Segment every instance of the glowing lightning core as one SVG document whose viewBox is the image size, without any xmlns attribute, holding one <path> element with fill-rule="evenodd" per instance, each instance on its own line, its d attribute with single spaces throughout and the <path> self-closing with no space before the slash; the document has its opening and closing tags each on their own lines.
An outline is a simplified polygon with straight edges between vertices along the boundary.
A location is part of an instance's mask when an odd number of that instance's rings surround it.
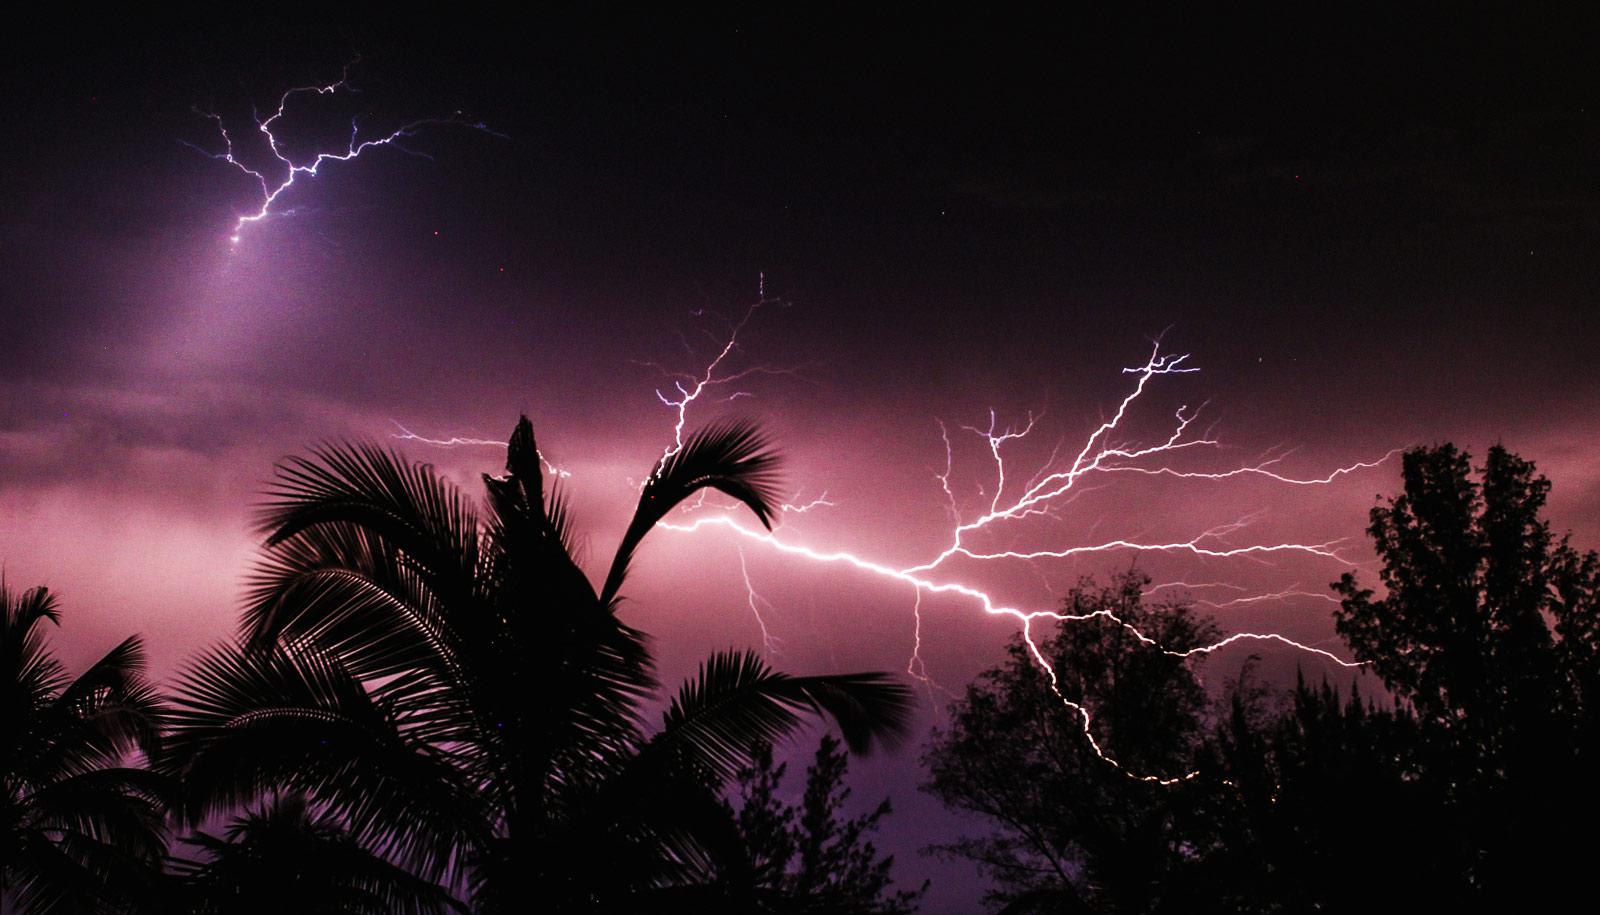
<svg viewBox="0 0 1600 915">
<path fill-rule="evenodd" d="M 502 137 L 481 122 L 467 120 L 458 112 L 450 117 L 422 119 L 408 123 L 385 135 L 362 140 L 358 120 L 352 117 L 349 136 L 343 149 L 318 153 L 308 161 L 296 161 L 281 148 L 279 136 L 274 133 L 274 127 L 285 115 L 292 99 L 309 94 L 332 95 L 342 90 L 353 92 L 349 80 L 350 65 L 346 65 L 339 80 L 329 84 L 297 87 L 287 90 L 280 96 L 276 110 L 264 119 L 257 113 L 254 117 L 257 130 L 265 139 L 268 149 L 283 170 L 276 178 L 242 161 L 236 154 L 233 138 L 220 115 L 203 111 L 198 112 L 215 123 L 225 149 L 220 154 L 189 144 L 185 144 L 214 159 L 228 163 L 255 180 L 262 196 L 256 211 L 239 216 L 230 237 L 230 243 L 237 245 L 246 226 L 264 220 L 273 210 L 274 203 L 302 176 L 316 177 L 321 166 L 328 162 L 345 162 L 355 159 L 367 150 L 379 147 L 390 147 L 410 155 L 431 160 L 426 154 L 406 148 L 400 141 L 414 136 L 423 128 L 430 126 L 460 126 Z"/>
<path fill-rule="evenodd" d="M 1181 407 L 1166 440 L 1141 447 L 1113 442 L 1130 410 L 1157 376 L 1195 372 L 1186 355 L 1163 355 L 1157 345 L 1144 365 L 1124 370 L 1137 379 L 1112 416 L 1094 430 L 1069 464 L 1054 467 L 1056 455 L 1033 479 L 1008 498 L 1004 444 L 1025 437 L 1035 427 L 1032 415 L 1023 429 L 999 431 L 993 413 L 988 430 L 966 428 L 985 439 L 995 466 L 996 488 L 983 515 L 963 522 L 950 482 L 952 464 L 948 431 L 940 424 L 947 451 L 945 472 L 936 475 L 948 500 L 952 524 L 949 546 L 924 563 L 902 567 L 843 550 L 820 548 L 792 541 L 785 533 L 754 528 L 734 514 L 696 515 L 686 521 L 664 520 L 657 526 L 683 534 L 719 526 L 786 555 L 818 563 L 845 565 L 865 573 L 911 585 L 916 595 L 914 645 L 907 671 L 931 686 L 919 653 L 922 637 L 921 600 L 923 593 L 953 595 L 973 601 L 987 613 L 1015 617 L 1030 655 L 1047 677 L 1056 696 L 1078 716 L 1085 739 L 1097 755 L 1132 778 L 1160 784 L 1174 783 L 1195 776 L 1193 772 L 1174 777 L 1131 772 L 1106 751 L 1092 734 L 1090 710 L 1063 694 L 1054 668 L 1033 637 L 1032 625 L 1039 620 L 1080 622 L 1098 618 L 1122 627 L 1148 647 L 1178 658 L 1201 656 L 1243 641 L 1270 641 L 1319 656 L 1347 668 L 1360 666 L 1326 650 L 1274 633 L 1240 632 L 1212 644 L 1179 651 L 1166 648 L 1108 610 L 1076 615 L 1048 609 L 1028 609 L 1002 603 L 978 586 L 948 577 L 941 569 L 955 556 L 981 562 L 1054 559 L 1117 551 L 1185 553 L 1201 557 L 1232 558 L 1294 553 L 1350 564 L 1338 551 L 1340 540 L 1317 543 L 1288 542 L 1225 546 L 1216 541 L 1245 527 L 1249 519 L 1218 526 L 1185 540 L 1152 542 L 1118 537 L 1091 544 L 1015 550 L 988 550 L 970 546 L 971 539 L 982 532 L 1021 519 L 1049 514 L 1076 495 L 1081 481 L 1094 474 L 1137 473 L 1216 481 L 1253 475 L 1291 486 L 1317 486 L 1390 459 L 1392 451 L 1379 460 L 1352 464 L 1317 478 L 1295 478 L 1269 470 L 1278 458 L 1216 474 L 1185 471 L 1149 461 L 1188 449 L 1218 444 L 1207 436 L 1190 434 L 1196 415 Z M 679 387 L 682 399 L 662 401 L 677 411 L 679 442 L 688 406 L 703 389 Z M 1305 594 L 1292 590 L 1214 604 L 1224 606 Z M 701 376 L 709 381 L 734 344 L 733 338 Z M 741 552 L 741 565 L 753 612 L 757 602 Z M 758 617 L 765 639 L 768 635 L 766 622 Z"/>
<path fill-rule="evenodd" d="M 1129 473 L 1208 481 L 1256 478 L 1287 486 L 1321 486 L 1391 459 L 1395 450 L 1374 461 L 1352 463 L 1319 477 L 1293 477 L 1274 470 L 1282 455 L 1221 472 L 1188 471 L 1161 462 L 1175 454 L 1219 444 L 1207 434 L 1193 432 L 1198 411 L 1179 408 L 1166 438 L 1140 447 L 1117 439 L 1130 412 L 1157 377 L 1195 372 L 1186 355 L 1162 354 L 1158 344 L 1143 365 L 1123 370 L 1136 379 L 1111 416 L 1094 429 L 1069 462 L 1061 462 L 1059 447 L 1029 481 L 1019 487 L 1011 484 L 1004 451 L 1007 444 L 1027 437 L 1038 421 L 1032 414 L 1021 428 L 1002 429 L 992 411 L 988 428 L 962 427 L 983 439 L 994 465 L 995 488 L 980 516 L 964 521 L 952 484 L 953 451 L 947 426 L 939 424 L 946 451 L 945 469 L 935 475 L 945 496 L 951 523 L 948 545 L 925 562 L 905 567 L 847 551 L 797 543 L 787 525 L 774 532 L 748 525 L 738 513 L 707 502 L 707 492 L 672 519 L 658 522 L 660 528 L 686 534 L 718 526 L 784 555 L 816 563 L 843 565 L 871 575 L 912 586 L 913 643 L 906 671 L 931 690 L 937 688 L 922 660 L 924 595 L 948 595 L 974 602 L 987 614 L 1014 617 L 1026 647 L 1060 701 L 1076 715 L 1086 742 L 1101 759 L 1133 779 L 1169 785 L 1198 773 L 1168 776 L 1130 771 L 1102 747 L 1093 733 L 1090 709 L 1064 695 L 1054 667 L 1033 636 L 1036 621 L 1077 622 L 1099 620 L 1122 628 L 1148 647 L 1181 659 L 1202 656 L 1244 641 L 1275 642 L 1346 667 L 1360 666 L 1323 649 L 1276 633 L 1238 632 L 1211 644 L 1183 650 L 1171 650 L 1106 608 L 1081 615 L 1005 604 L 980 586 L 953 576 L 948 567 L 955 558 L 982 564 L 1018 560 L 1028 563 L 1115 552 L 1179 553 L 1208 558 L 1260 558 L 1280 554 L 1296 554 L 1351 565 L 1340 553 L 1341 541 L 1256 543 L 1233 547 L 1222 539 L 1247 528 L 1250 518 L 1219 525 L 1182 540 L 1153 540 L 1119 537 L 1081 544 L 998 550 L 973 544 L 996 530 L 1028 518 L 1051 517 L 1088 489 L 1083 481 L 1093 476 Z M 762 366 L 730 370 L 726 364 L 739 346 L 739 335 L 761 304 L 759 300 L 734 326 L 701 372 L 673 376 L 677 398 L 656 391 L 658 399 L 674 413 L 672 438 L 655 468 L 682 448 L 689 408 L 712 388 L 758 373 L 793 374 Z M 766 619 L 773 605 L 757 593 L 743 549 L 737 551 L 749 608 L 769 654 L 778 646 Z M 1219 608 L 1294 598 L 1332 599 L 1294 586 L 1277 592 L 1197 602 Z M 466 438 L 430 439 L 399 426 L 398 438 L 443 446 L 504 444 L 496 441 Z M 1170 582 L 1150 588 L 1147 594 L 1171 588 L 1248 590 L 1235 584 Z M 810 502 L 780 506 L 784 516 L 832 505 L 824 495 Z M 745 395 L 739 390 L 724 400 Z"/>
</svg>

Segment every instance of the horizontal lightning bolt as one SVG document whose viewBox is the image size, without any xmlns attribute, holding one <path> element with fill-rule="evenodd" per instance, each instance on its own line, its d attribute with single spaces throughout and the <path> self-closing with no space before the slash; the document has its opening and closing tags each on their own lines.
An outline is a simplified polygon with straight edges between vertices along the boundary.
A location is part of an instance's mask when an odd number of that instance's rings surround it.
<svg viewBox="0 0 1600 915">
<path fill-rule="evenodd" d="M 399 432 L 391 433 L 391 437 L 403 441 L 412 441 L 439 447 L 484 446 L 503 448 L 507 447 L 509 443 L 505 441 L 466 437 L 432 438 L 426 437 L 413 432 L 397 421 L 390 420 Z M 535 449 L 536 453 L 548 472 L 560 478 L 571 478 L 571 473 L 550 463 L 539 450 Z"/>
<path fill-rule="evenodd" d="M 1253 465 L 1220 472 L 1181 471 L 1168 467 L 1149 468 L 1130 466 L 1109 466 L 1098 468 L 1101 473 L 1135 473 L 1154 476 L 1169 476 L 1182 479 L 1197 479 L 1220 480 L 1253 475 L 1264 477 L 1277 482 L 1298 485 L 1318 485 L 1332 483 L 1340 477 L 1362 470 L 1376 468 L 1404 450 L 1395 448 L 1376 460 L 1355 463 L 1335 470 L 1321 477 L 1298 478 L 1288 476 L 1271 471 L 1270 467 L 1283 459 L 1275 458 Z"/>
<path fill-rule="evenodd" d="M 939 423 L 947 454 L 944 471 L 935 475 L 947 501 L 952 522 L 951 544 L 927 562 L 902 567 L 845 550 L 816 547 L 789 539 L 786 527 L 776 533 L 750 526 L 732 514 L 698 515 L 687 520 L 662 520 L 657 526 L 684 535 L 718 527 L 784 555 L 815 563 L 842 565 L 866 574 L 912 586 L 915 595 L 913 649 L 906 671 L 921 682 L 932 685 L 920 655 L 923 634 L 921 608 L 922 595 L 948 595 L 975 603 L 987 614 L 1017 619 L 1026 647 L 1060 701 L 1077 715 L 1086 741 L 1099 757 L 1131 778 L 1158 784 L 1172 784 L 1195 776 L 1194 772 L 1173 777 L 1132 772 L 1115 759 L 1094 737 L 1089 709 L 1062 693 L 1055 669 L 1032 635 L 1035 621 L 1082 622 L 1098 618 L 1124 628 L 1143 644 L 1179 659 L 1202 656 L 1245 641 L 1274 642 L 1348 668 L 1362 666 L 1326 650 L 1276 633 L 1238 632 L 1212 644 L 1181 650 L 1168 649 L 1107 609 L 1076 615 L 1048 609 L 1030 609 L 1003 603 L 982 588 L 941 572 L 948 560 L 958 556 L 980 562 L 1015 559 L 1030 562 L 1117 551 L 1182 553 L 1205 558 L 1258 558 L 1286 552 L 1351 564 L 1337 553 L 1342 540 L 1313 543 L 1262 543 L 1235 547 L 1211 543 L 1246 526 L 1247 521 L 1221 525 L 1187 540 L 1150 542 L 1119 537 L 1085 545 L 997 551 L 971 547 L 966 540 L 978 532 L 1013 520 L 1049 514 L 1078 495 L 1080 480 L 1097 473 L 1135 472 L 1189 479 L 1223 480 L 1256 475 L 1285 485 L 1323 485 L 1391 459 L 1395 450 L 1380 459 L 1343 466 L 1322 477 L 1297 478 L 1269 470 L 1279 458 L 1226 472 L 1202 473 L 1137 462 L 1218 442 L 1190 432 L 1197 415 L 1180 408 L 1166 440 L 1143 447 L 1113 442 L 1130 410 L 1156 376 L 1195 372 L 1186 355 L 1163 355 L 1156 346 L 1144 365 L 1124 370 L 1138 377 L 1111 417 L 1096 427 L 1068 465 L 1050 469 L 1059 453 L 1016 494 L 1008 499 L 1004 445 L 1031 434 L 1038 418 L 1030 415 L 1024 427 L 1001 429 L 992 411 L 988 428 L 962 427 L 984 439 L 995 464 L 996 487 L 984 514 L 963 522 L 952 484 L 953 460 L 948 428 Z M 731 337 L 695 387 L 679 387 L 682 398 L 661 400 L 678 412 L 675 439 L 666 456 L 679 449 L 687 411 L 735 343 Z M 1298 596 L 1309 592 L 1286 591 L 1216 603 L 1221 606 Z M 740 553 L 753 612 L 757 606 Z M 1185 584 L 1177 582 L 1150 589 L 1148 593 Z M 1245 590 L 1233 584 L 1200 585 Z"/>
</svg>

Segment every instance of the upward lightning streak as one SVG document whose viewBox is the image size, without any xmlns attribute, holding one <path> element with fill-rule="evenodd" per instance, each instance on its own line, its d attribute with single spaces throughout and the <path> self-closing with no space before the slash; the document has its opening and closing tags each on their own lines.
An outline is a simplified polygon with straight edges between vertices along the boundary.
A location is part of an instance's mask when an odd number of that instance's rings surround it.
<svg viewBox="0 0 1600 915">
<path fill-rule="evenodd" d="M 1192 472 L 1150 462 L 1188 449 L 1218 445 L 1211 437 L 1190 433 L 1197 414 L 1181 407 L 1168 438 L 1154 445 L 1138 446 L 1116 440 L 1131 409 L 1158 376 L 1196 372 L 1184 355 L 1163 355 L 1157 345 L 1144 365 L 1124 370 L 1137 380 L 1111 416 L 1096 427 L 1069 463 L 1055 467 L 1056 456 L 1019 491 L 1009 496 L 1003 446 L 1032 432 L 1036 416 L 1021 429 L 1000 431 L 993 413 L 987 431 L 964 426 L 985 440 L 995 467 L 996 487 L 983 514 L 964 522 L 951 483 L 953 460 L 948 429 L 939 424 L 947 452 L 944 472 L 935 475 L 948 502 L 952 524 L 949 545 L 926 562 L 905 567 L 840 549 L 820 548 L 791 540 L 785 527 L 774 533 L 750 526 L 732 514 L 697 515 L 686 521 L 663 520 L 658 527 L 686 534 L 719 527 L 788 556 L 816 563 L 845 566 L 867 574 L 909 585 L 915 590 L 913 651 L 906 670 L 932 687 L 921 658 L 923 595 L 947 595 L 975 602 L 986 614 L 1016 618 L 1027 649 L 1060 701 L 1077 715 L 1085 739 L 1099 757 L 1133 779 L 1171 785 L 1198 773 L 1170 776 L 1132 772 L 1103 748 L 1093 733 L 1090 709 L 1063 693 L 1055 669 L 1034 638 L 1033 625 L 1040 620 L 1075 623 L 1097 619 L 1124 629 L 1146 646 L 1178 658 L 1200 657 L 1244 641 L 1273 642 L 1318 656 L 1344 667 L 1361 666 L 1324 649 L 1274 633 L 1239 632 L 1212 644 L 1181 650 L 1168 649 L 1107 609 L 1077 616 L 1049 609 L 1025 608 L 1002 602 L 977 585 L 951 577 L 943 568 L 956 556 L 982 563 L 1011 560 L 1036 561 L 1115 552 L 1177 553 L 1209 558 L 1258 558 L 1291 553 L 1351 565 L 1338 551 L 1341 541 L 1264 543 L 1229 547 L 1220 540 L 1244 528 L 1248 520 L 1220 525 L 1186 540 L 1160 541 L 1115 538 L 1084 545 L 1046 546 L 1023 550 L 996 550 L 970 546 L 970 538 L 1024 518 L 1048 516 L 1080 494 L 1079 482 L 1090 475 L 1133 472 L 1214 481 L 1253 476 L 1292 486 L 1326 485 L 1341 477 L 1382 463 L 1393 456 L 1393 451 L 1378 460 L 1351 464 L 1321 477 L 1295 478 L 1269 469 L 1278 459 L 1219 473 Z M 677 412 L 676 437 L 667 457 L 680 447 L 686 412 L 734 345 L 732 337 L 693 388 L 680 387 L 681 399 L 660 398 Z M 1289 589 L 1275 594 L 1212 604 L 1219 607 L 1304 594 Z M 757 601 L 740 554 L 753 612 Z M 758 616 L 764 638 L 768 638 L 767 623 Z"/>
<path fill-rule="evenodd" d="M 739 348 L 739 335 L 764 303 L 764 274 L 761 280 L 761 295 L 731 329 L 725 342 L 717 353 L 698 374 L 683 374 L 672 378 L 674 388 L 677 392 L 676 399 L 656 389 L 656 398 L 676 414 L 672 442 L 664 450 L 652 474 L 658 474 L 665 463 L 684 447 L 683 436 L 690 406 L 702 397 L 709 389 L 732 383 L 755 375 L 795 374 L 794 370 L 759 365 L 720 374 L 723 364 Z M 724 402 L 748 396 L 748 392 L 736 391 L 724 398 Z"/>
<path fill-rule="evenodd" d="M 297 87 L 287 90 L 280 96 L 276 110 L 265 119 L 255 114 L 255 125 L 280 169 L 273 167 L 278 174 L 273 177 L 241 160 L 236 153 L 234 140 L 220 114 L 202 111 L 197 112 L 215 123 L 224 147 L 222 152 L 212 152 L 191 144 L 185 144 L 214 159 L 225 162 L 254 179 L 260 188 L 261 200 L 256 210 L 238 217 L 229 241 L 237 246 L 245 228 L 266 218 L 279 198 L 292 187 L 301 176 L 316 177 L 320 167 L 329 162 L 348 162 L 373 148 L 388 147 L 419 158 L 432 159 L 428 155 L 405 147 L 401 141 L 415 136 L 424 128 L 432 126 L 460 126 L 504 138 L 481 122 L 466 120 L 459 111 L 450 117 L 421 119 L 406 124 L 385 135 L 361 139 L 358 119 L 352 117 L 349 135 L 343 149 L 321 152 L 308 160 L 296 161 L 282 149 L 280 136 L 274 133 L 275 125 L 284 118 L 294 98 L 309 95 L 329 96 L 342 91 L 353 92 L 348 75 L 352 64 L 345 67 L 339 80 L 329 84 Z"/>
</svg>

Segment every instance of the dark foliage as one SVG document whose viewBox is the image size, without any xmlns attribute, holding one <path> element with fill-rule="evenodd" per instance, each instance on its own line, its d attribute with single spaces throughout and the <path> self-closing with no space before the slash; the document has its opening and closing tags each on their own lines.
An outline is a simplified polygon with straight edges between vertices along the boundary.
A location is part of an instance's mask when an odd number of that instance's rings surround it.
<svg viewBox="0 0 1600 915">
<path fill-rule="evenodd" d="M 994 833 L 939 849 L 980 863 L 994 881 L 993 899 L 1019 911 L 1151 911 L 1159 902 L 1182 860 L 1175 802 L 1183 790 L 1129 778 L 1129 773 L 1181 773 L 1189 766 L 1201 736 L 1205 694 L 1186 661 L 1152 650 L 1117 620 L 1134 625 L 1175 652 L 1213 641 L 1215 628 L 1183 606 L 1145 608 L 1139 595 L 1149 579 L 1131 572 L 1103 589 L 1084 582 L 1067 597 L 1068 613 L 1099 616 L 1062 626 L 1039 647 L 1057 670 L 1059 696 L 1021 638 L 1012 640 L 1005 665 L 983 674 L 954 706 L 948 728 L 936 734 L 926 758 L 930 779 L 926 788 L 949 806 L 981 815 L 996 824 Z M 1082 706 L 1092 716 L 1094 741 L 1126 769 L 1119 769 L 1097 756 L 1085 736 L 1083 715 L 1067 703 Z"/>
<path fill-rule="evenodd" d="M 715 654 L 678 694 L 658 729 L 646 728 L 640 710 L 657 689 L 646 639 L 616 615 L 627 570 L 644 537 L 667 512 L 702 489 L 717 489 L 769 520 L 776 458 L 755 428 L 737 423 L 704 429 L 651 472 L 602 588 L 598 592 L 572 558 L 573 532 L 560 487 L 547 488 L 531 425 L 523 418 L 508 443 L 506 476 L 486 476 L 485 514 L 430 469 L 371 446 L 332 446 L 284 464 L 261 517 L 268 548 L 248 598 L 241 640 L 201 658 L 179 683 L 168 768 L 186 780 L 188 823 L 286 791 L 309 798 L 318 818 L 300 825 L 338 823 L 341 841 L 433 884 L 456 887 L 476 911 L 520 911 L 533 899 L 549 911 L 632 910 L 668 899 L 704 909 L 749 893 L 737 833 L 720 797 L 727 779 L 751 762 L 751 747 L 783 737 L 809 713 L 831 716 L 854 749 L 864 750 L 904 733 L 910 698 L 906 688 L 879 674 L 794 678 L 768 669 L 754 654 Z"/>
<path fill-rule="evenodd" d="M 1600 558 L 1554 538 L 1541 514 L 1551 485 L 1531 465 L 1500 447 L 1491 448 L 1478 480 L 1473 479 L 1468 456 L 1448 445 L 1404 456 L 1404 493 L 1373 510 L 1370 531 L 1383 564 L 1381 599 L 1348 574 L 1335 585 L 1342 599 L 1337 626 L 1359 660 L 1369 662 L 1404 706 L 1415 711 L 1419 733 L 1415 776 L 1434 786 L 1444 829 L 1439 844 L 1451 872 L 1463 875 L 1472 892 L 1507 901 L 1560 895 L 1588 884 L 1582 869 L 1600 847 L 1589 828 L 1600 812 L 1600 794 L 1592 781 L 1600 755 L 1600 641 Z M 1545 875 L 1530 886 L 1531 873 Z"/>
<path fill-rule="evenodd" d="M 221 836 L 199 833 L 185 840 L 205 858 L 175 860 L 171 911 L 199 915 L 249 915 L 275 913 L 303 915 L 440 915 L 463 910 L 441 887 L 421 879 L 366 849 L 332 816 L 312 810 L 303 797 L 291 794 L 266 800 L 257 808 L 233 820 Z"/>
<path fill-rule="evenodd" d="M 1600 807 L 1594 777 L 1600 676 L 1600 559 L 1552 537 L 1540 515 L 1550 486 L 1529 463 L 1495 447 L 1475 480 L 1467 456 L 1448 445 L 1405 455 L 1403 493 L 1372 510 L 1371 532 L 1382 566 L 1382 598 L 1347 574 L 1339 583 L 1338 631 L 1358 659 L 1369 663 L 1388 691 L 1381 704 L 1302 682 L 1279 704 L 1242 679 L 1222 706 L 1208 709 L 1192 673 L 1169 657 L 1118 634 L 1114 624 L 1067 624 L 1042 646 L 1062 678 L 1059 697 L 1019 642 L 1007 662 L 972 685 L 928 754 L 930 790 L 952 806 L 989 817 L 994 831 L 943 850 L 979 861 L 994 878 L 993 902 L 1012 912 L 1283 912 L 1462 907 L 1576 898 L 1589 882 L 1585 866 L 1600 848 L 1590 828 Z M 1107 610 L 1139 625 L 1170 649 L 1209 636 L 1209 626 L 1180 606 L 1147 610 L 1139 605 L 1140 578 L 1129 575 L 1111 589 L 1074 591 L 1072 612 Z M 1132 771 L 1197 774 L 1169 788 L 1133 781 L 1092 755 L 1079 716 L 1062 698 L 1091 710 L 1095 740 Z"/>
<path fill-rule="evenodd" d="M 880 856 L 869 837 L 891 810 L 887 799 L 867 813 L 850 818 L 842 813 L 851 791 L 843 785 L 849 757 L 836 738 L 824 736 L 806 773 L 804 794 L 798 806 L 786 804 L 778 796 L 788 765 L 774 763 L 770 745 L 757 750 L 752 765 L 740 771 L 737 781 L 738 810 L 733 811 L 748 858 L 748 867 L 755 889 L 751 911 L 788 915 L 807 913 L 858 913 L 862 915 L 904 915 L 913 911 L 923 891 L 895 891 L 892 878 L 893 856 Z"/>
<path fill-rule="evenodd" d="M 138 637 L 126 639 L 74 680 L 46 647 L 41 624 L 59 622 L 55 599 L 44 587 L 14 594 L 0 581 L 0 719 L 5 722 L 0 743 L 0 777 L 5 782 L 0 804 L 0 899 L 8 913 L 91 913 L 121 911 L 150 899 L 166 849 L 165 814 L 171 795 L 166 779 L 136 765 L 156 750 L 164 712 L 155 690 L 143 680 L 144 654 Z"/>
</svg>

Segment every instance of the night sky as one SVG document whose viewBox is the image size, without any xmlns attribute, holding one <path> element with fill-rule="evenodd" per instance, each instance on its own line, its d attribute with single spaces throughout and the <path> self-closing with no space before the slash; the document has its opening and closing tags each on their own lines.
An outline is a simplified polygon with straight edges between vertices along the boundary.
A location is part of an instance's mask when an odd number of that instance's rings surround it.
<svg viewBox="0 0 1600 915">
<path fill-rule="evenodd" d="M 1138 447 L 1166 439 L 1178 407 L 1201 408 L 1193 429 L 1219 442 L 1146 465 L 1216 472 L 1283 455 L 1277 472 L 1308 479 L 1409 446 L 1451 440 L 1478 454 L 1497 441 L 1534 460 L 1555 484 L 1549 516 L 1583 546 L 1600 544 L 1600 328 L 1600 82 L 1594 22 L 1457 13 L 1443 5 L 1314 20 L 1183 15 L 1030 22 L 1014 17 L 695 17 L 627 11 L 380 21 L 279 10 L 251 21 L 221 8 L 184 20 L 81 18 L 11 33 L 0 142 L 0 561 L 12 586 L 50 585 L 64 598 L 63 655 L 79 666 L 131 631 L 146 634 L 160 676 L 230 632 L 255 545 L 250 508 L 277 459 L 331 438 L 382 440 L 472 486 L 504 456 L 487 446 L 438 447 L 392 436 L 502 438 L 525 412 L 577 501 L 595 575 L 615 544 L 641 478 L 673 438 L 672 373 L 701 373 L 748 314 L 723 374 L 749 373 L 690 405 L 688 426 L 733 415 L 759 418 L 787 453 L 786 489 L 798 502 L 829 501 L 779 527 L 784 541 L 910 567 L 948 547 L 952 512 L 979 516 L 994 498 L 995 466 L 980 430 L 1036 427 L 1005 447 L 1011 494 L 1059 451 L 1067 461 L 1128 393 L 1155 340 L 1203 371 L 1155 378 L 1117 440 Z M 913 640 L 913 588 L 710 529 L 656 532 L 641 558 L 626 613 L 652 635 L 669 684 L 712 648 L 763 644 L 746 574 L 777 665 L 795 672 L 906 668 Z M 1349 539 L 1339 555 L 1373 579 L 1362 527 L 1375 497 L 1399 486 L 1393 459 L 1322 486 L 1109 474 L 1086 477 L 1074 499 L 982 542 L 992 550 L 1189 539 L 1222 525 L 1213 547 Z M 1268 630 L 1336 650 L 1325 586 L 1350 564 L 1298 553 L 1205 559 L 1187 552 L 1114 549 L 1051 562 L 953 563 L 939 574 L 1042 610 L 1079 576 L 1139 568 L 1218 603 L 1284 589 L 1309 594 L 1212 608 L 1225 631 Z M 243 138 L 289 87 L 331 83 L 356 58 L 347 93 L 294 100 L 277 133 L 297 153 L 344 143 L 352 116 L 373 136 L 425 117 L 485 123 L 424 128 L 406 142 L 302 178 L 232 244 L 234 220 L 261 204 L 250 178 L 195 149 L 222 150 L 211 111 Z M 933 876 L 929 911 L 963 911 L 981 890 L 970 870 L 918 852 L 967 828 L 917 792 L 919 745 L 857 763 L 856 798 L 895 797 L 885 840 L 908 884 Z M 922 599 L 929 721 L 975 672 L 995 663 L 1014 622 L 951 595 Z M 1219 685 L 1254 651 L 1269 672 L 1350 675 L 1315 655 L 1261 643 L 1219 651 L 1204 670 Z"/>
</svg>

